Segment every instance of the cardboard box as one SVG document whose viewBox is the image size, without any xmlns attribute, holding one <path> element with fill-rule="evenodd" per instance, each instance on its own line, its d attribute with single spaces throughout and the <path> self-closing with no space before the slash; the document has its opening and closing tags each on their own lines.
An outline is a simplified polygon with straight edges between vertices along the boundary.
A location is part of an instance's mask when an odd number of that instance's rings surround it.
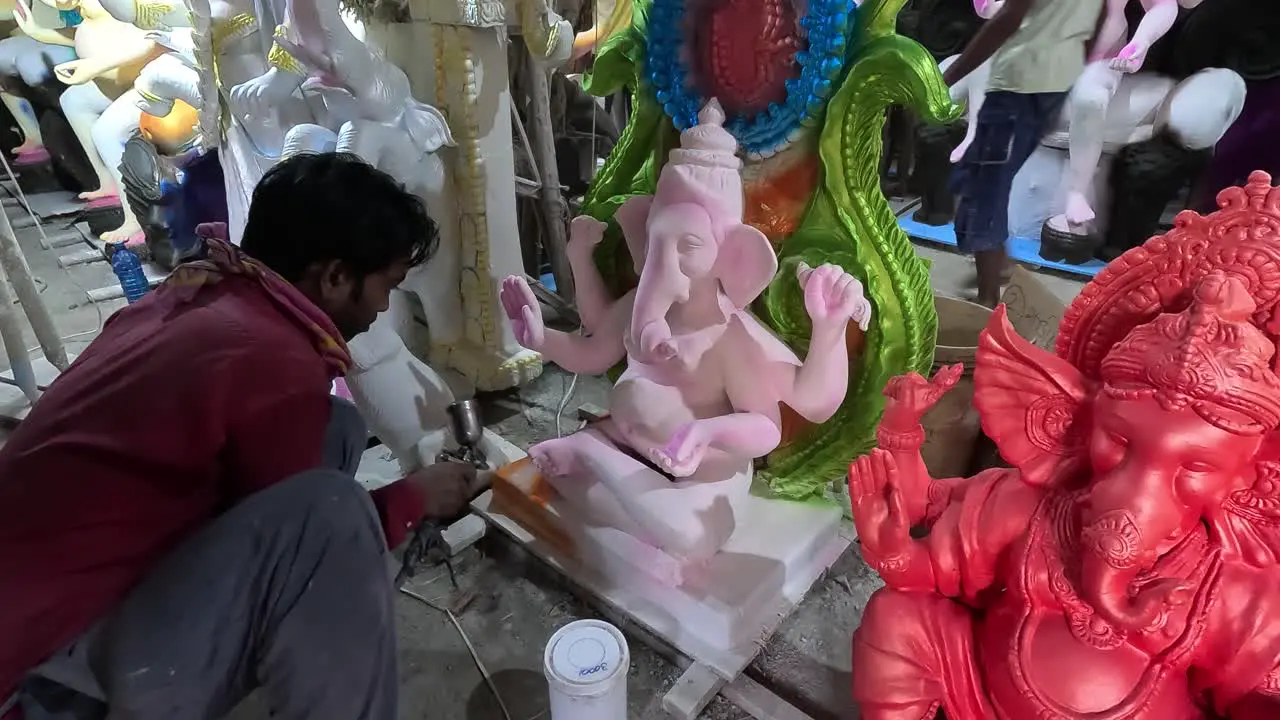
<svg viewBox="0 0 1280 720">
<path fill-rule="evenodd" d="M 1032 343 L 1051 352 L 1054 348 L 1059 325 L 1067 306 L 1041 282 L 1034 273 L 1016 265 L 1011 275 L 1011 281 L 1002 294 L 1001 300 L 1006 306 L 1007 314 L 1011 324 L 1018 334 Z"/>
</svg>

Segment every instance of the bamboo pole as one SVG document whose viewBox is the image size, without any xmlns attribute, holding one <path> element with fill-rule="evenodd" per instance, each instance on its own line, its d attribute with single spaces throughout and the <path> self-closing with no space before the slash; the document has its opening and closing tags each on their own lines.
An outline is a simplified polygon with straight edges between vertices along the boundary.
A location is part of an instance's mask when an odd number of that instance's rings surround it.
<svg viewBox="0 0 1280 720">
<path fill-rule="evenodd" d="M 17 306 L 9 289 L 9 285 L 4 272 L 0 269 L 0 342 L 6 350 L 15 384 L 19 387 L 30 402 L 34 403 L 39 396 L 35 374 L 25 347 L 26 342 L 18 316 Z"/>
<path fill-rule="evenodd" d="M 568 231 L 568 208 L 562 193 L 558 173 L 550 108 L 549 72 L 532 53 L 522 37 L 520 37 L 528 94 L 528 132 L 533 158 L 541 180 L 540 197 L 544 217 L 546 221 L 544 244 L 556 283 L 556 294 L 570 302 L 574 299 L 573 279 L 567 253 Z"/>
<path fill-rule="evenodd" d="M 47 360 L 61 371 L 65 371 L 70 363 L 61 338 L 58 334 L 51 315 L 41 296 L 37 285 L 24 259 L 22 251 L 7 213 L 0 209 L 0 268 L 12 284 L 14 292 L 28 319 Z M 12 356 L 15 351 L 11 348 L 8 353 Z M 7 309 L 13 309 L 10 301 Z M 25 354 L 25 348 L 18 348 Z"/>
</svg>

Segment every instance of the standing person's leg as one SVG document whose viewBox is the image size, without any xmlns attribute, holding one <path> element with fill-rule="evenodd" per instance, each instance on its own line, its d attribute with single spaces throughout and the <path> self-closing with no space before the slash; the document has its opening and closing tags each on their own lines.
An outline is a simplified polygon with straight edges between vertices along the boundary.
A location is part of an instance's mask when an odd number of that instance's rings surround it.
<svg viewBox="0 0 1280 720">
<path fill-rule="evenodd" d="M 1025 111 L 1026 96 L 1008 92 L 991 92 L 987 96 L 978 116 L 975 136 L 958 170 L 958 202 L 955 229 L 958 249 L 974 256 L 978 274 L 978 302 L 993 308 L 999 299 L 1002 272 L 1007 262 L 1005 247 L 1008 237 L 1008 208 L 1013 176 L 1009 169 L 1019 118 Z"/>
<path fill-rule="evenodd" d="M 992 308 L 998 303 L 1004 274 L 1008 261 L 1005 248 L 1008 237 L 1008 208 L 1014 178 L 1033 153 L 1047 130 L 1059 116 L 1066 93 L 1021 94 L 1002 92 L 989 93 L 979 115 L 975 139 L 965 156 L 959 209 L 956 221 L 957 244 L 962 251 L 973 253 L 977 264 L 980 303 Z"/>
</svg>

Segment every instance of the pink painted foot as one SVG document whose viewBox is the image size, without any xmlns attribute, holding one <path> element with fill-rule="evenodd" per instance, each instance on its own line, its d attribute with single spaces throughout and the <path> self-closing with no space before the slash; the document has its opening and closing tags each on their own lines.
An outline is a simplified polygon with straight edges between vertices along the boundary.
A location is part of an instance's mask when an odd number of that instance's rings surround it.
<svg viewBox="0 0 1280 720">
<path fill-rule="evenodd" d="M 85 210 L 90 210 L 110 208 L 121 207 L 122 203 L 118 195 L 108 195 L 89 198 L 82 197 L 81 199 L 86 201 L 85 206 Z"/>
<path fill-rule="evenodd" d="M 14 164 L 18 166 L 28 166 L 40 164 L 46 162 L 51 158 L 49 153 L 44 147 L 34 147 L 34 148 L 17 152 Z"/>
<path fill-rule="evenodd" d="M 333 393 L 334 395 L 349 401 L 354 402 L 353 396 L 344 378 L 338 378 L 334 380 Z"/>
<path fill-rule="evenodd" d="M 93 190 L 79 193 L 77 197 L 83 201 L 90 201 L 96 199 L 107 197 L 113 197 L 118 195 L 118 191 L 113 188 L 101 188 Z"/>
<path fill-rule="evenodd" d="M 545 441 L 530 448 L 529 454 L 535 466 L 544 477 L 549 478 L 562 477 L 569 474 L 576 465 L 575 459 L 577 451 L 571 442 L 565 442 L 565 437 L 553 440 Z"/>
</svg>

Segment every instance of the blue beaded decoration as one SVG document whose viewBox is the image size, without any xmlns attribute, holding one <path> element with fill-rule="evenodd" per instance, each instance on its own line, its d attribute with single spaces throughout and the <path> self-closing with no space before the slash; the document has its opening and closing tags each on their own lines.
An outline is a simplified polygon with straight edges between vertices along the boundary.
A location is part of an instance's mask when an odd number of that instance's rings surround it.
<svg viewBox="0 0 1280 720">
<path fill-rule="evenodd" d="M 796 130 L 816 124 L 845 66 L 847 44 L 853 28 L 848 0 L 810 0 L 807 14 L 798 22 L 808 39 L 808 47 L 793 56 L 801 69 L 799 77 L 786 80 L 786 101 L 772 104 L 752 118 L 736 117 L 726 122 L 726 129 L 735 136 L 744 151 L 757 153 L 775 150 L 785 145 Z M 691 82 L 690 73 L 683 58 L 685 0 L 653 0 L 650 13 L 646 61 L 646 74 L 657 99 L 678 130 L 682 131 L 697 124 L 697 114 L 707 100 Z"/>
</svg>

